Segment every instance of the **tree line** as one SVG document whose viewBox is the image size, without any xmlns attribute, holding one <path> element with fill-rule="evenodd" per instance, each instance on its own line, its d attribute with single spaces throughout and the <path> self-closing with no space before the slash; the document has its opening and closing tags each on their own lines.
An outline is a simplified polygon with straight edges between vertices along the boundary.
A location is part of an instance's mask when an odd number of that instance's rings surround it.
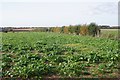
<svg viewBox="0 0 120 80">
<path fill-rule="evenodd" d="M 89 25 L 83 24 L 85 25 L 73 25 L 58 27 L 32 27 L 33 31 L 36 32 L 50 32 L 61 33 L 70 34 L 83 35 L 83 36 L 86 35 L 90 35 L 94 37 L 95 36 L 99 34 L 100 34 L 100 29 L 98 25 L 94 23 L 90 23 Z M 6 28 L 2 28 L 1 31 L 6 33 L 9 32 L 15 32 L 12 30 L 17 29 L 22 29 L 21 31 L 22 33 L 23 29 L 26 29 L 26 27 L 22 28 L 23 27 L 19 28 L 16 28 L 12 27 L 14 28 L 10 27 L 4 27 Z M 28 27 L 27 28 L 28 30 Z"/>
<path fill-rule="evenodd" d="M 87 25 L 86 24 L 80 25 L 73 25 L 58 27 L 30 27 L 34 30 L 31 31 L 38 32 L 52 32 L 59 33 L 72 34 L 86 36 L 84 35 L 89 35 L 95 37 L 95 36 L 99 36 L 101 32 L 100 28 L 101 29 L 117 29 L 120 27 L 112 27 L 105 25 L 107 26 L 104 25 L 100 26 L 102 25 L 98 25 L 95 23 L 91 23 Z M 29 29 L 29 27 L 21 27 L 17 28 L 13 27 L 6 27 L 1 29 L 2 32 L 7 32 L 5 33 L 10 32 L 14 32 L 13 29 L 25 29 Z M 20 31 L 22 32 L 23 30 Z"/>
<path fill-rule="evenodd" d="M 58 27 L 51 27 L 49 30 L 49 32 L 53 32 L 60 33 L 70 34 L 83 35 L 83 36 L 88 35 L 95 37 L 95 36 L 100 35 L 100 28 L 97 24 L 93 23 L 88 24 L 90 25 L 83 24 L 85 25 L 73 25 Z"/>
</svg>

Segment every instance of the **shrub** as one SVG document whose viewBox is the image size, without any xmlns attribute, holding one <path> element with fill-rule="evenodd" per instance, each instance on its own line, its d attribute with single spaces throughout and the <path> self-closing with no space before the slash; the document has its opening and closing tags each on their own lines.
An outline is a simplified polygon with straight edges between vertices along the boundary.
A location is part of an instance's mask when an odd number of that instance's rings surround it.
<svg viewBox="0 0 120 80">
<path fill-rule="evenodd" d="M 84 25 L 80 27 L 80 34 L 83 35 L 87 35 L 88 33 L 88 27 L 85 25 Z"/>
</svg>

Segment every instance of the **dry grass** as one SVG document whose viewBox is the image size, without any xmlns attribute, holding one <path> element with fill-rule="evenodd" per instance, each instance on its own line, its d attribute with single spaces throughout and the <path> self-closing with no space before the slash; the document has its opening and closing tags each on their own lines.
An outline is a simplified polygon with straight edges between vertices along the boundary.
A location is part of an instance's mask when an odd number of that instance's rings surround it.
<svg viewBox="0 0 120 80">
<path fill-rule="evenodd" d="M 118 30 L 120 29 L 101 29 L 101 37 L 106 38 L 114 39 L 118 39 L 119 30 L 118 32 Z"/>
</svg>

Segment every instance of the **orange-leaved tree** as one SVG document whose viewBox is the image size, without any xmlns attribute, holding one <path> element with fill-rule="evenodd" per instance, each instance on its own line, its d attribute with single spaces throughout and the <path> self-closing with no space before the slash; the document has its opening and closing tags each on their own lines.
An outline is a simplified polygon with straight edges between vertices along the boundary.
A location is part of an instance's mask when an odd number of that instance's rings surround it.
<svg viewBox="0 0 120 80">
<path fill-rule="evenodd" d="M 80 34 L 83 35 L 88 35 L 88 26 L 85 24 L 81 26 L 80 29 Z"/>
</svg>

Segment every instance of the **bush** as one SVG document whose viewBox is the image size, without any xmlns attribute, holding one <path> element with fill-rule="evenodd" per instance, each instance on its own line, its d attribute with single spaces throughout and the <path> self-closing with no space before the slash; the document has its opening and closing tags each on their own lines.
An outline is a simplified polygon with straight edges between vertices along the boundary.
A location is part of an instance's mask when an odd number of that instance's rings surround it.
<svg viewBox="0 0 120 80">
<path fill-rule="evenodd" d="M 80 34 L 83 35 L 87 35 L 88 33 L 88 27 L 85 25 L 84 25 L 80 27 Z"/>
</svg>

